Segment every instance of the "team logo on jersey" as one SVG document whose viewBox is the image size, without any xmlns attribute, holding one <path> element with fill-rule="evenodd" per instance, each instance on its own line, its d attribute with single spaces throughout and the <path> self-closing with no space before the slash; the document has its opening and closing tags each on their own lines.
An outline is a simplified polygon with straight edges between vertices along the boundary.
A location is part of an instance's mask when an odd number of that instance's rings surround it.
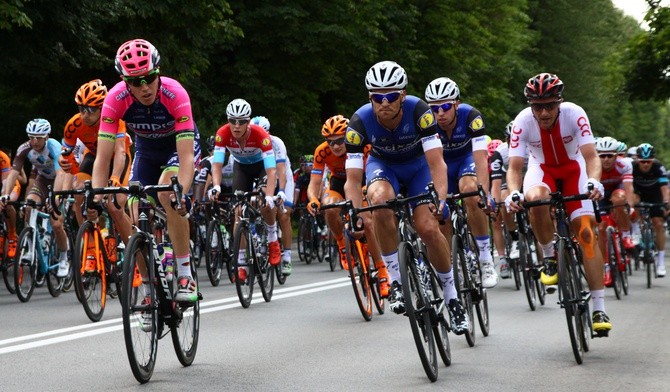
<svg viewBox="0 0 670 392">
<path fill-rule="evenodd" d="M 436 121 L 432 113 L 433 112 L 429 110 L 422 115 L 419 121 L 419 125 L 420 129 L 424 130 L 434 125 Z"/>
<path fill-rule="evenodd" d="M 562 138 L 563 139 L 563 143 L 566 144 L 570 143 L 573 139 L 573 137 L 569 135 Z"/>
<path fill-rule="evenodd" d="M 484 123 L 482 118 L 480 117 L 482 116 L 478 116 L 470 123 L 470 127 L 473 131 L 477 131 L 484 128 Z"/>
<path fill-rule="evenodd" d="M 348 144 L 355 145 L 361 145 L 363 139 L 360 133 L 350 128 L 348 128 L 346 134 L 346 140 Z"/>
<path fill-rule="evenodd" d="M 102 118 L 103 122 L 111 124 L 115 122 L 114 121 L 112 118 L 106 116 Z"/>
<path fill-rule="evenodd" d="M 215 138 L 215 142 L 217 143 L 221 143 L 222 139 L 221 136 L 217 134 Z"/>
<path fill-rule="evenodd" d="M 262 145 L 265 146 L 269 146 L 271 144 L 271 140 L 268 138 L 264 138 L 262 142 Z"/>
<path fill-rule="evenodd" d="M 179 123 L 183 123 L 189 121 L 190 118 L 187 116 L 183 116 L 181 117 L 176 121 Z"/>
</svg>

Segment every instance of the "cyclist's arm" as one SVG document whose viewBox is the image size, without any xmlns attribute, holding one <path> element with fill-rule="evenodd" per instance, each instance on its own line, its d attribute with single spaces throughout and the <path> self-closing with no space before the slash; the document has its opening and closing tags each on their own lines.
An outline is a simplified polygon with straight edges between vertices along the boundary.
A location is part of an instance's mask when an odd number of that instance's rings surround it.
<svg viewBox="0 0 670 392">
<path fill-rule="evenodd" d="M 482 185 L 484 192 L 488 195 L 490 190 L 489 188 L 489 184 L 488 159 L 486 150 L 477 150 L 473 152 L 473 157 L 475 164 L 476 170 L 476 174 L 478 181 L 478 183 Z"/>
<path fill-rule="evenodd" d="M 178 179 L 179 183 L 182 187 L 182 193 L 187 195 L 192 185 L 194 168 L 194 131 L 192 130 L 180 132 L 176 137 L 176 145 L 179 162 L 178 175 Z"/>
<path fill-rule="evenodd" d="M 632 208 L 635 204 L 635 198 L 633 182 L 631 181 L 625 181 L 627 182 L 623 182 L 623 189 L 625 193 L 625 196 L 627 204 L 631 207 L 632 212 Z"/>
<path fill-rule="evenodd" d="M 496 203 L 500 203 L 504 201 L 503 200 L 501 194 L 501 190 L 502 180 L 500 179 L 493 179 L 491 182 L 491 194 L 496 202 Z"/>
<path fill-rule="evenodd" d="M 447 180 L 446 176 L 447 172 L 447 168 L 444 161 L 442 148 L 432 148 L 424 151 L 425 156 L 428 164 L 433 182 L 440 199 L 442 200 L 446 198 L 448 192 L 447 185 Z"/>
<path fill-rule="evenodd" d="M 319 200 L 320 193 L 322 186 L 322 176 L 311 174 L 309 185 L 307 191 L 307 198 L 308 202 L 315 199 Z"/>
<path fill-rule="evenodd" d="M 580 150 L 585 160 L 586 164 L 586 172 L 588 178 L 592 178 L 600 181 L 602 172 L 601 160 L 600 159 L 595 148 L 595 144 L 591 143 L 580 146 Z"/>
<path fill-rule="evenodd" d="M 522 172 L 524 165 L 525 161 L 523 157 L 517 156 L 511 156 L 509 159 L 509 165 L 506 177 L 508 188 L 510 192 L 515 191 L 520 191 L 522 184 Z"/>
<path fill-rule="evenodd" d="M 109 179 L 109 162 L 112 161 L 114 153 L 116 140 L 116 135 L 108 133 L 98 133 L 98 139 L 97 150 L 92 173 L 92 187 L 95 188 L 106 187 Z"/>
<path fill-rule="evenodd" d="M 112 175 L 120 179 L 123 174 L 124 169 L 126 164 L 126 139 L 124 134 L 119 134 L 117 136 L 114 148 L 114 157 L 113 164 Z"/>
<path fill-rule="evenodd" d="M 267 180 L 266 190 L 265 191 L 267 195 L 274 195 L 275 190 L 276 186 L 277 171 L 276 167 L 268 167 L 270 168 L 266 168 Z"/>
<path fill-rule="evenodd" d="M 667 184 L 661 186 L 661 191 L 663 199 L 662 199 L 665 204 L 670 203 L 670 189 L 668 185 Z"/>
<path fill-rule="evenodd" d="M 9 173 L 5 181 L 3 181 L 4 185 L 2 189 L 2 195 L 4 196 L 8 196 L 10 195 L 13 188 L 14 187 L 9 185 L 11 184 L 15 184 L 16 180 L 19 176 L 19 171 L 13 168 Z"/>
<path fill-rule="evenodd" d="M 26 169 L 22 168 L 19 175 L 18 176 L 18 180 L 21 185 L 24 186 L 27 184 L 28 180 L 27 176 L 26 175 L 25 170 Z"/>
<path fill-rule="evenodd" d="M 277 175 L 279 180 L 279 189 L 284 190 L 286 186 L 287 181 L 286 174 L 286 165 L 285 161 L 277 161 L 276 164 Z"/>
<path fill-rule="evenodd" d="M 346 181 L 344 187 L 345 192 L 345 196 L 347 199 L 352 201 L 354 207 L 359 208 L 362 206 L 362 189 L 363 169 L 356 167 L 348 167 L 346 170 Z M 321 187 L 317 188 L 320 190 Z"/>
</svg>

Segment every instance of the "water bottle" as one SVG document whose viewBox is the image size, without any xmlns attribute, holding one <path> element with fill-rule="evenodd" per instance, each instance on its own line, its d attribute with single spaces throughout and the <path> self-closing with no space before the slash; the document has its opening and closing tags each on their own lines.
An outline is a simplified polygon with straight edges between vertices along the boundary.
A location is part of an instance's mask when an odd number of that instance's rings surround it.
<svg viewBox="0 0 670 392">
<path fill-rule="evenodd" d="M 163 243 L 163 247 L 164 255 L 163 253 L 162 263 L 166 278 L 167 281 L 172 281 L 173 277 L 174 263 L 174 256 L 172 247 L 172 243 Z"/>
</svg>

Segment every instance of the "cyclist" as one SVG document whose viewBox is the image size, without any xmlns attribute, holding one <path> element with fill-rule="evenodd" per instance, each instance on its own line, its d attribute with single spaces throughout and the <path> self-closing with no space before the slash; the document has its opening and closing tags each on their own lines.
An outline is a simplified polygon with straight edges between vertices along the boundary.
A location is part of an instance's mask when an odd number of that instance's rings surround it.
<svg viewBox="0 0 670 392">
<path fill-rule="evenodd" d="M 213 186 L 209 191 L 209 198 L 214 200 L 221 191 L 222 168 L 226 148 L 235 160 L 233 164 L 233 189 L 247 192 L 252 190 L 254 182 L 261 181 L 267 174 L 267 182 L 265 188 L 265 205 L 260 209 L 267 228 L 268 238 L 269 261 L 272 266 L 279 265 L 281 257 L 281 251 L 277 233 L 276 212 L 273 196 L 276 186 L 277 173 L 275 155 L 273 151 L 271 137 L 261 126 L 249 123 L 252 113 L 250 104 L 245 99 L 235 99 L 228 104 L 226 111 L 228 123 L 219 128 L 216 133 L 214 157 L 212 165 L 212 176 Z M 246 259 L 244 253 L 240 251 L 239 259 L 238 278 L 244 281 L 247 275 Z"/>
<path fill-rule="evenodd" d="M 205 199 L 205 192 L 208 184 L 211 184 L 211 164 L 213 159 L 213 155 L 215 140 L 214 136 L 209 136 L 206 142 L 206 149 L 208 156 L 200 160 L 199 166 L 195 173 L 193 181 L 193 201 L 200 201 Z"/>
<path fill-rule="evenodd" d="M 512 254 L 515 249 L 516 242 L 513 242 L 510 255 L 507 254 L 502 227 L 503 221 L 511 234 L 515 227 L 513 216 L 507 213 L 505 209 L 499 207 L 504 198 L 502 188 L 506 189 L 506 174 L 508 162 L 508 146 L 507 142 L 503 142 L 494 147 L 495 143 L 489 143 L 489 157 L 490 185 L 491 195 L 496 206 L 492 229 L 494 242 L 496 248 L 499 256 L 499 266 L 500 272 L 499 276 L 504 279 L 511 278 L 511 273 L 508 258 L 518 258 L 518 248 L 514 257 Z"/>
<path fill-rule="evenodd" d="M 314 156 L 312 155 L 302 155 L 299 160 L 300 167 L 294 173 L 294 182 L 295 186 L 294 195 L 294 201 L 296 205 L 307 205 L 307 191 L 311 178 L 311 171 L 313 166 Z"/>
<path fill-rule="evenodd" d="M 119 128 L 121 120 L 125 121 L 127 129 L 135 134 L 135 154 L 131 171 L 131 181 L 139 181 L 142 185 L 159 184 L 170 184 L 172 176 L 176 175 L 185 196 L 191 187 L 194 169 L 200 159 L 199 134 L 193 120 L 189 96 L 180 83 L 174 79 L 160 75 L 160 56 L 158 50 L 149 42 L 143 39 L 133 39 L 122 44 L 117 51 L 115 58 L 115 68 L 122 80 L 111 89 L 104 100 L 98 137 L 98 144 L 92 179 L 93 187 L 105 187 L 109 178 L 109 163 L 112 159 L 117 139 L 125 136 Z M 188 210 L 187 199 L 183 196 L 180 210 L 170 206 L 174 203 L 174 193 L 162 192 L 156 196 L 166 212 L 168 228 L 177 266 L 177 292 L 174 299 L 180 302 L 194 302 L 198 300 L 197 283 L 191 274 L 189 239 L 189 222 L 186 216 Z M 96 219 L 96 210 L 88 208 L 88 219 Z M 141 268 L 143 279 L 147 285 L 145 268 Z M 95 195 L 94 202 L 99 203 L 102 195 Z M 137 207 L 136 200 L 132 205 L 134 211 Z"/>
<path fill-rule="evenodd" d="M 341 115 L 329 117 L 322 126 L 321 133 L 326 140 L 318 146 L 314 153 L 314 166 L 311 172 L 311 178 L 307 192 L 309 201 L 307 207 L 310 214 L 315 215 L 321 203 L 326 204 L 337 203 L 344 200 L 346 176 L 345 164 L 347 157 L 347 152 L 345 142 L 345 134 L 350 120 Z M 379 246 L 376 239 L 373 225 L 366 225 L 364 229 L 366 234 L 368 249 L 375 263 L 380 283 L 380 292 L 383 299 L 388 296 L 390 285 L 388 278 L 388 273 L 380 252 Z M 338 211 L 333 208 L 325 212 L 325 221 L 337 242 L 342 268 L 348 271 L 348 264 L 346 260 L 343 232 L 343 224 Z M 323 179 L 326 168 L 330 171 L 331 176 L 327 187 L 322 193 Z M 368 156 L 366 150 L 364 159 Z"/>
<path fill-rule="evenodd" d="M 659 161 L 655 159 L 655 149 L 650 143 L 643 143 L 638 146 L 637 151 L 637 159 L 633 164 L 633 183 L 636 196 L 635 202 L 661 203 L 662 202 L 666 204 L 666 210 L 659 207 L 654 207 L 649 210 L 655 236 L 655 244 L 658 252 L 656 262 L 657 268 L 656 272 L 658 277 L 663 277 L 667 274 L 664 262 L 665 250 L 665 242 L 664 219 L 667 214 L 667 207 L 670 200 L 670 191 L 668 185 L 668 180 L 665 169 Z"/>
<path fill-rule="evenodd" d="M 587 115 L 581 107 L 571 102 L 564 102 L 562 96 L 564 84 L 555 74 L 541 73 L 528 80 L 523 92 L 530 106 L 520 112 L 514 120 L 509 152 L 510 159 L 507 177 L 510 193 L 505 200 L 508 209 L 515 212 L 522 208 L 513 199 L 528 200 L 549 199 L 549 193 L 557 190 L 562 182 L 562 192 L 568 195 L 585 193 L 591 184 L 594 190 L 590 195 L 590 200 L 568 203 L 566 207 L 584 257 L 585 271 L 593 302 L 592 322 L 594 330 L 605 334 L 613 327 L 605 311 L 603 276 L 603 257 L 596 240 L 595 220 L 592 201 L 600 199 L 604 191 L 599 179 L 601 175 L 601 166 L 594 144 L 594 139 Z M 554 226 L 548 205 L 530 210 L 531 225 L 543 252 L 544 258 L 544 268 L 541 274 L 542 284 L 557 285 L 557 262 L 553 242 Z M 527 171 L 523 179 L 524 195 L 521 191 L 524 156 L 530 154 Z"/>
<path fill-rule="evenodd" d="M 429 257 L 444 288 L 444 294 L 451 321 L 451 326 L 456 334 L 463 334 L 467 329 L 470 322 L 457 296 L 454 280 L 449 246 L 434 215 L 449 216 L 445 200 L 447 193 L 447 172 L 442 153 L 442 143 L 438 134 L 437 124 L 430 107 L 422 99 L 406 94 L 407 75 L 402 67 L 393 61 L 382 61 L 372 66 L 366 74 L 365 81 L 370 102 L 358 109 L 351 118 L 346 135 L 347 150 L 345 194 L 357 208 L 362 206 L 362 183 L 364 173 L 367 185 L 367 196 L 371 205 L 383 203 L 399 194 L 401 185 L 406 188 L 408 196 L 414 196 L 425 191 L 432 178 L 441 201 L 436 211 L 431 210 L 430 200 L 421 200 L 413 206 L 413 218 L 417 233 L 425 243 Z M 374 222 L 376 237 L 392 283 L 389 293 L 389 306 L 396 314 L 403 314 L 405 310 L 400 277 L 398 258 L 398 233 L 397 223 L 391 210 L 379 210 L 372 214 L 361 214 L 365 223 Z M 370 143 L 370 154 L 364 167 L 364 147 Z"/>
<path fill-rule="evenodd" d="M 438 132 L 442 141 L 444 160 L 447 167 L 448 189 L 451 193 L 476 191 L 478 184 L 482 186 L 485 193 L 489 195 L 489 179 L 487 149 L 487 136 L 485 132 L 485 123 L 479 110 L 465 103 L 461 103 L 459 87 L 454 81 L 446 77 L 440 77 L 429 83 L 425 91 L 425 98 L 437 120 Z M 482 271 L 482 285 L 486 288 L 495 287 L 499 279 L 494 267 L 486 212 L 494 210 L 492 205 L 485 206 L 486 211 L 478 206 L 478 199 L 472 197 L 464 200 L 468 215 L 468 220 L 479 250 L 479 260 Z M 447 239 L 451 240 L 451 225 L 441 225 L 440 227 Z"/>
<path fill-rule="evenodd" d="M 291 258 L 292 233 L 291 216 L 293 205 L 294 189 L 293 174 L 290 161 L 284 142 L 277 136 L 271 135 L 273 149 L 275 156 L 277 168 L 278 186 L 276 194 L 282 201 L 284 208 L 277 208 L 277 217 L 282 233 L 282 274 L 286 275 L 290 275 L 292 271 Z M 271 125 L 268 119 L 263 116 L 257 116 L 251 119 L 251 123 L 262 127 L 269 135 Z"/>
<path fill-rule="evenodd" d="M 622 141 L 618 141 L 619 143 L 618 147 L 616 152 L 618 156 L 623 158 L 627 157 L 627 153 L 628 147 L 626 143 Z"/>
<path fill-rule="evenodd" d="M 78 143 L 84 144 L 85 148 L 80 164 L 74 158 L 74 151 L 67 156 L 61 155 L 59 163 L 64 172 L 75 174 L 72 189 L 80 189 L 84 187 L 84 182 L 91 180 L 96 157 L 102 105 L 107 94 L 107 88 L 98 78 L 81 85 L 74 96 L 79 112 L 70 118 L 64 129 L 63 150 L 75 150 Z M 119 121 L 119 132 L 126 135 L 116 139 L 114 147 L 114 157 L 110 166 L 110 179 L 113 186 L 127 185 L 131 164 L 131 156 L 130 149 L 132 142 L 130 137 L 127 133 L 124 121 Z M 108 209 L 111 219 L 115 224 L 123 241 L 127 243 L 129 237 L 132 233 L 130 218 L 125 213 L 123 208 L 117 208 L 113 203 L 109 203 Z M 84 196 L 76 196 L 73 208 L 79 224 L 83 221 L 81 206 Z M 124 206 L 127 199 L 126 195 L 119 194 L 116 197 L 118 206 Z M 94 268 L 95 256 L 91 255 L 87 260 L 86 270 Z M 66 189 L 70 189 L 70 184 L 65 184 Z"/>
<path fill-rule="evenodd" d="M 16 210 L 13 205 L 7 205 L 4 210 L 7 227 L 7 258 L 14 258 L 17 247 Z M 0 152 L 0 169 L 2 182 L 0 188 L 2 195 L 6 194 L 10 186 L 7 180 L 12 169 L 11 160 L 8 154 L 11 154 L 11 150 L 3 148 Z M 22 186 L 27 182 L 24 169 L 22 167 L 19 175 L 9 193 L 7 200 L 13 202 L 17 201 L 21 193 Z M 5 247 L 4 243 L 0 242 L 0 252 L 4 252 Z M 4 237 L 0 237 L 0 241 L 4 241 Z"/>
<path fill-rule="evenodd" d="M 12 169 L 4 183 L 9 184 L 14 184 L 20 175 L 26 161 L 30 162 L 37 175 L 33 184 L 29 189 L 25 200 L 32 200 L 39 204 L 48 198 L 48 185 L 54 186 L 54 190 L 59 190 L 62 183 L 64 173 L 59 166 L 58 161 L 62 145 L 56 140 L 49 137 L 52 125 L 45 119 L 37 118 L 27 124 L 26 130 L 29 140 L 20 145 L 14 158 Z M 52 216 L 51 221 L 52 229 L 56 240 L 59 263 L 57 277 L 66 277 L 70 266 L 67 258 L 68 242 L 66 234 L 62 224 L 62 216 L 60 222 Z M 0 199 L 0 211 L 5 207 L 5 202 L 11 199 L 12 188 L 8 186 L 2 190 L 3 195 Z M 25 223 L 29 222 L 30 211 L 25 216 Z M 23 258 L 32 259 L 32 255 L 28 253 Z"/>
</svg>

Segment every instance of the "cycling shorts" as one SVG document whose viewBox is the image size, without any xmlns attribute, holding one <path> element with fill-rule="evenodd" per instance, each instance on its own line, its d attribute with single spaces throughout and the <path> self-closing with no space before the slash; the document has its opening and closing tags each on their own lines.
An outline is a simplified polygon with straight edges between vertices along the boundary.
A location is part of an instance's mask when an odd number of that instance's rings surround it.
<svg viewBox="0 0 670 392">
<path fill-rule="evenodd" d="M 386 181 L 391 184 L 396 195 L 400 192 L 401 185 L 407 189 L 408 194 L 403 196 L 410 197 L 426 192 L 428 183 L 432 181 L 428 164 L 424 156 L 422 155 L 405 162 L 393 163 L 382 160 L 371 155 L 368 158 L 365 169 L 365 173 L 367 180 L 366 186 L 369 188 L 371 184 L 377 181 Z M 428 198 L 412 203 L 412 206 L 415 206 L 432 202 L 433 201 Z"/>
</svg>

